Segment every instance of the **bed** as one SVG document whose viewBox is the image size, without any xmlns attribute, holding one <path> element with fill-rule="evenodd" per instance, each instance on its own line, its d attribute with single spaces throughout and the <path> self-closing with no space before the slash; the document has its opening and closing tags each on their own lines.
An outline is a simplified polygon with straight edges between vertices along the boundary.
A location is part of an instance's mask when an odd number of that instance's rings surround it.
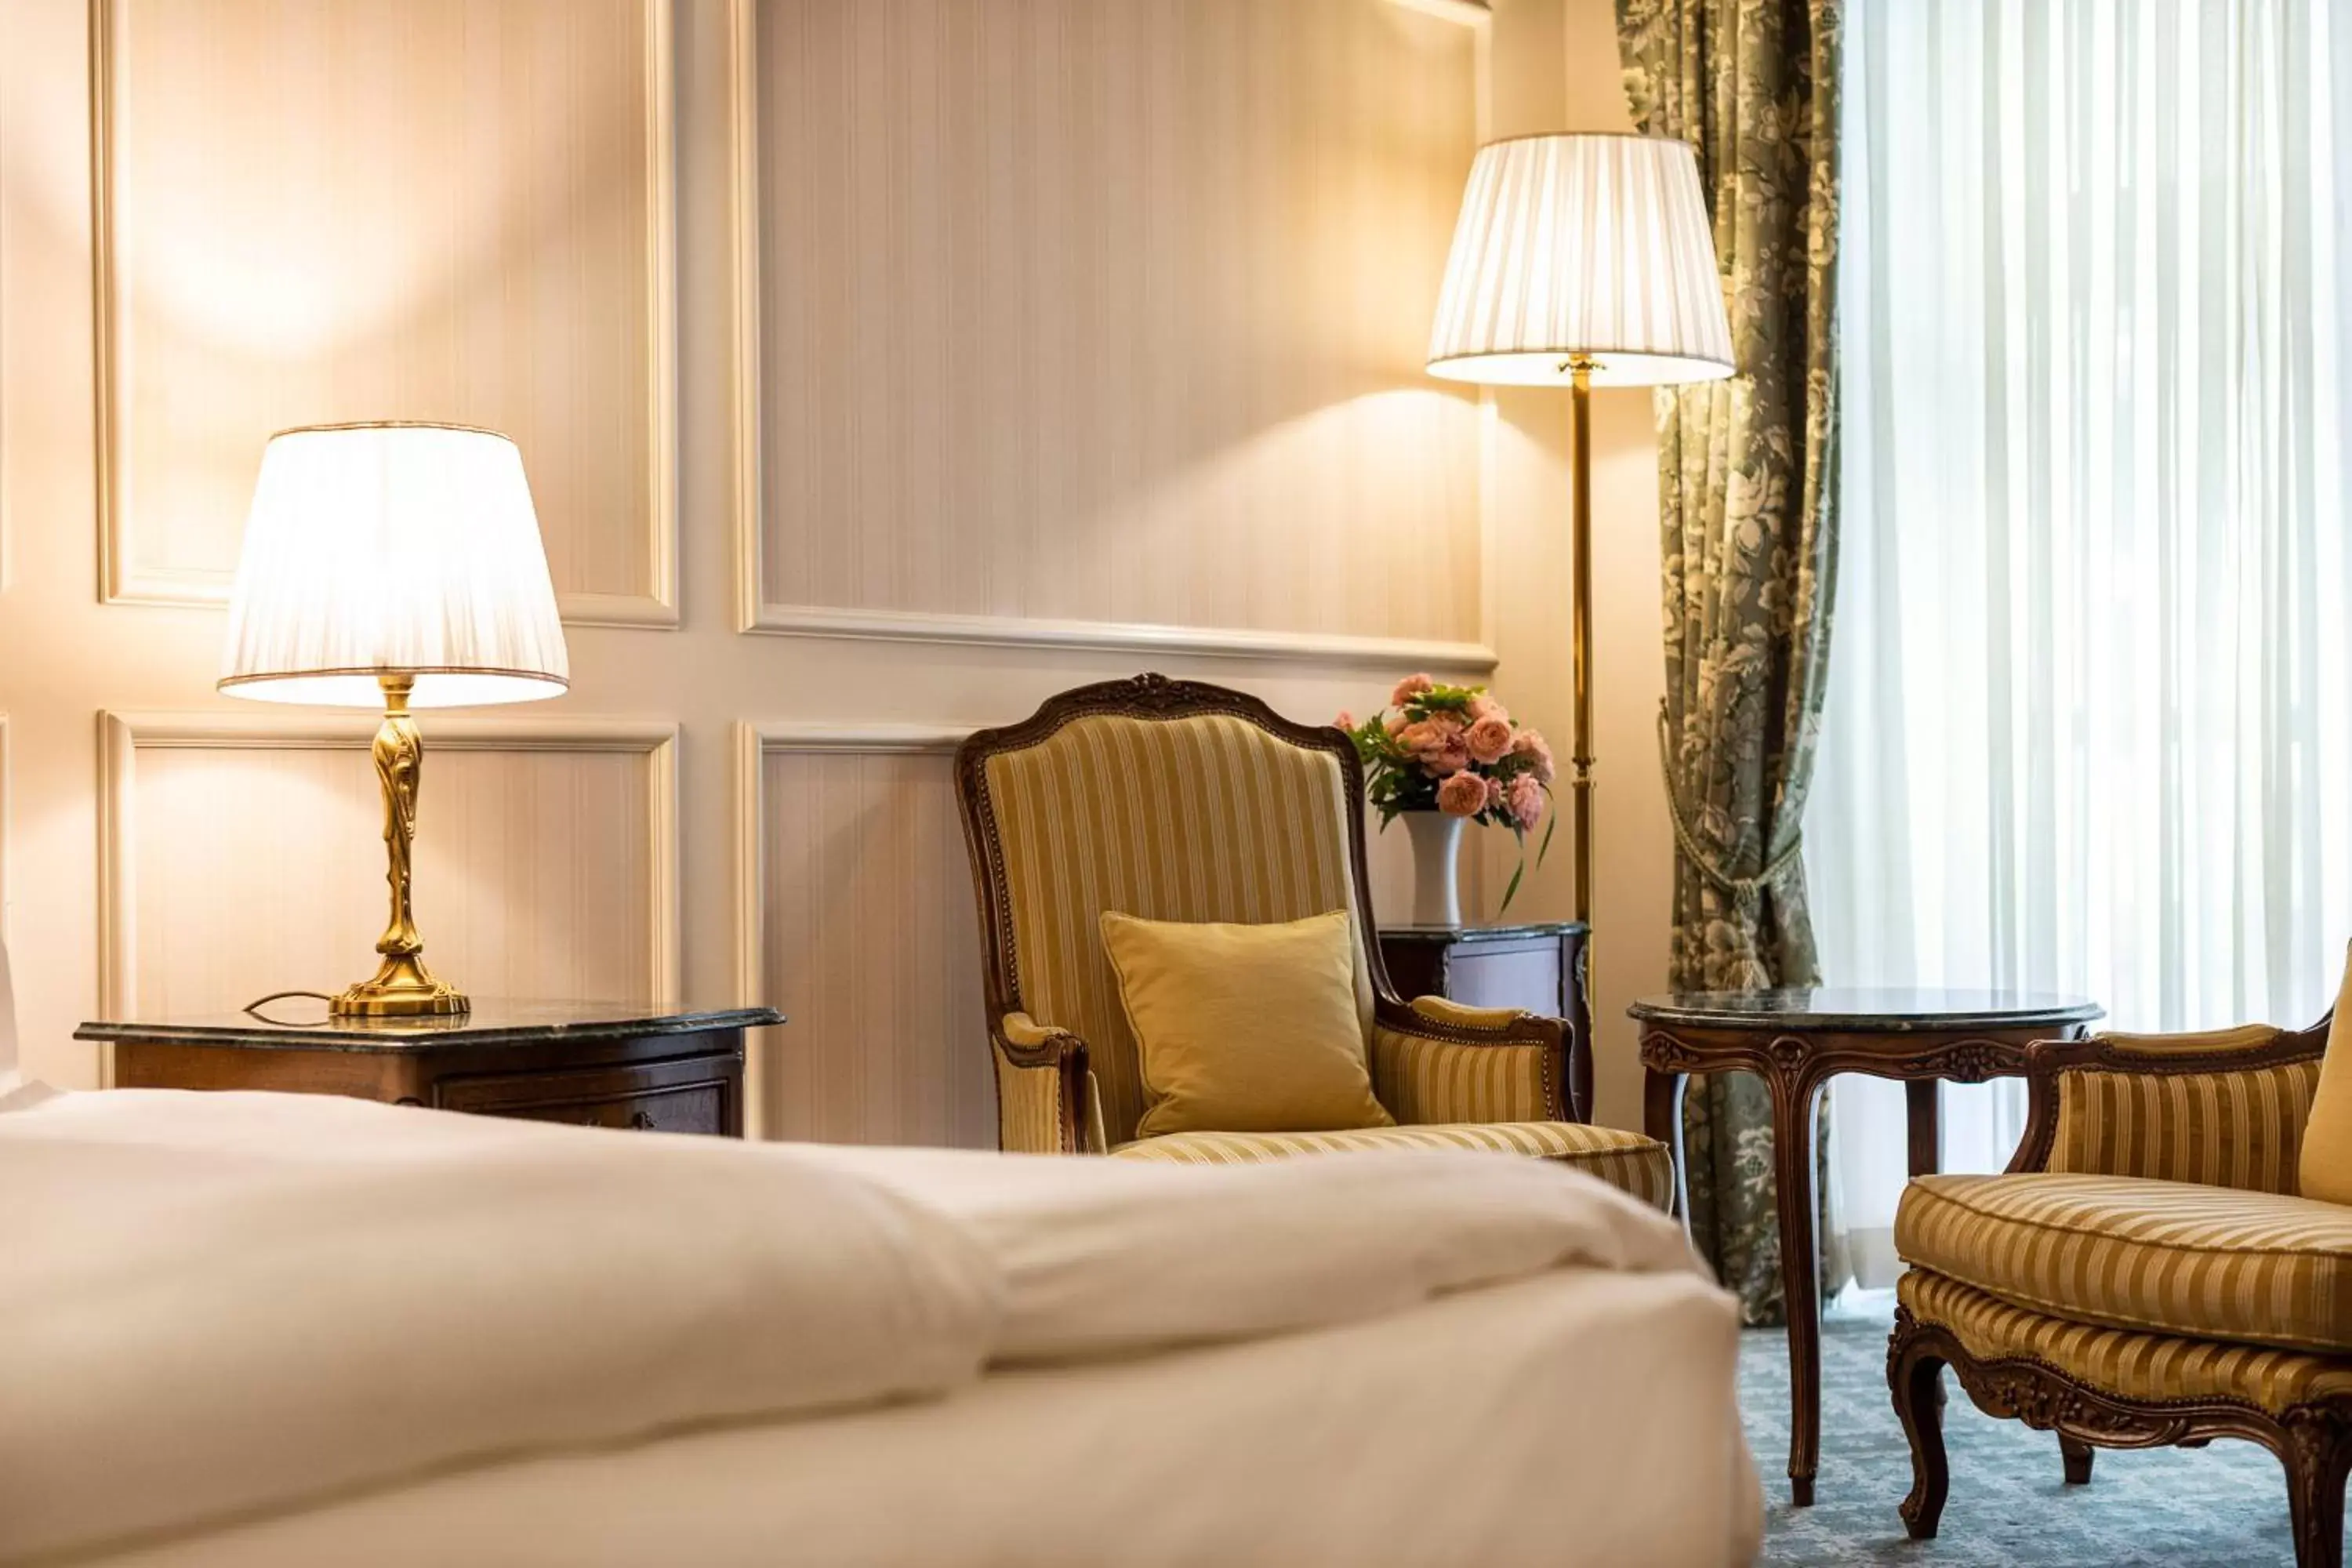
<svg viewBox="0 0 2352 1568">
<path fill-rule="evenodd" d="M 516 1564 L 1612 1563 L 1720 1565 L 1753 1560 L 1762 1507 L 1732 1398 L 1738 1320 L 1667 1220 L 1593 1180 L 1537 1162 L 1440 1152 L 1354 1155 L 1219 1171 L 955 1152 L 740 1144 L 476 1119 L 319 1097 L 27 1089 L 0 1100 L 0 1563 L 237 1565 L 497 1563 Z"/>
</svg>

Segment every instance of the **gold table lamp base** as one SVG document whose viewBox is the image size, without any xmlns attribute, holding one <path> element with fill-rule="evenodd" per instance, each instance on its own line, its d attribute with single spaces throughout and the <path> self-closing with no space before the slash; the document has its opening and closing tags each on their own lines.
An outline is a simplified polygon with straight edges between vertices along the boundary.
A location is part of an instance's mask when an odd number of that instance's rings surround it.
<svg viewBox="0 0 2352 1568">
<path fill-rule="evenodd" d="M 379 677 L 387 710 L 371 750 L 385 807 L 383 837 L 387 851 L 391 920 L 375 947 L 383 961 L 373 978 L 352 985 L 330 1002 L 330 1016 L 383 1017 L 465 1015 L 471 1009 L 467 998 L 449 984 L 434 977 L 424 963 L 422 941 L 411 910 L 411 863 L 423 752 L 420 730 L 407 710 L 414 677 L 388 675 Z"/>
<path fill-rule="evenodd" d="M 386 954 L 376 974 L 370 980 L 354 984 L 331 1000 L 329 1011 L 331 1016 L 463 1016 L 470 1011 L 469 1000 L 447 983 L 435 978 L 425 966 L 420 953 Z"/>
</svg>

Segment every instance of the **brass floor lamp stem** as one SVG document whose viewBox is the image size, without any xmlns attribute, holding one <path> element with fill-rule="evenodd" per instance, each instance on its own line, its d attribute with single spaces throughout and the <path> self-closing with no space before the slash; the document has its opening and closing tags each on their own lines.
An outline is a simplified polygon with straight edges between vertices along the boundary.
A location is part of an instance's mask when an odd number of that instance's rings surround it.
<svg viewBox="0 0 2352 1568">
<path fill-rule="evenodd" d="M 1580 355 L 1571 362 L 1572 422 L 1571 486 L 1572 574 L 1571 626 L 1574 699 L 1570 784 L 1572 826 L 1574 830 L 1573 919 L 1586 924 L 1583 988 L 1587 1050 L 1591 1048 L 1591 1026 L 1596 971 L 1592 931 L 1593 769 L 1592 595 L 1593 572 L 1591 476 L 1591 359 Z"/>
<path fill-rule="evenodd" d="M 331 1002 L 331 1014 L 343 1016 L 402 1016 L 458 1015 L 469 1012 L 469 1001 L 453 987 L 433 976 L 423 961 L 423 942 L 414 921 L 412 904 L 412 858 L 423 753 L 421 732 L 407 706 L 415 678 L 387 675 L 379 678 L 386 706 L 371 753 L 383 793 L 390 910 L 387 927 L 375 947 L 383 961 L 373 979 L 352 986 Z"/>
</svg>

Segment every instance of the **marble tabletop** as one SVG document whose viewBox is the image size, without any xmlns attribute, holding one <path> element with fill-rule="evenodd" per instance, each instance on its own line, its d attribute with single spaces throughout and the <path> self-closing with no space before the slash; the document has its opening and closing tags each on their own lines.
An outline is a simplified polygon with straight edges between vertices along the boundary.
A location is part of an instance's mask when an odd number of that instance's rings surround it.
<svg viewBox="0 0 2352 1568">
<path fill-rule="evenodd" d="M 517 1045 L 541 1041 L 585 1041 L 692 1034 L 782 1024 L 786 1018 L 773 1008 L 662 1006 L 644 1003 L 474 998 L 470 1013 L 457 1016 L 399 1017 L 328 1017 L 321 1000 L 290 996 L 263 1005 L 260 1016 L 247 1012 L 161 1016 L 128 1021 L 87 1021 L 74 1032 L 77 1039 L 124 1042 L 383 1053 L 415 1053 L 467 1047 Z"/>
<path fill-rule="evenodd" d="M 2058 994 L 1984 988 L 1868 988 L 1824 986 L 1750 993 L 1680 993 L 1643 998 L 1627 1007 L 1628 1016 L 1641 1021 L 1724 1028 L 1851 1030 L 1884 1033 L 1981 1028 L 2026 1028 L 2087 1024 L 2105 1016 L 2103 1007 L 2089 999 Z"/>
<path fill-rule="evenodd" d="M 1417 941 L 1473 942 L 1512 940 L 1584 931 L 1589 928 L 1581 921 L 1565 921 L 1482 925 L 1465 924 L 1450 925 L 1384 924 L 1379 927 L 1379 936 Z"/>
</svg>

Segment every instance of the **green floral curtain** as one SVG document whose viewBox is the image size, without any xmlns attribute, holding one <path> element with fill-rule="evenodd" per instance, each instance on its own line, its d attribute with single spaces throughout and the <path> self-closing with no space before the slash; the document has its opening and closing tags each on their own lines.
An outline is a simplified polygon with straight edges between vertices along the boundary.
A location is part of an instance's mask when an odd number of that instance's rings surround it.
<svg viewBox="0 0 2352 1568">
<path fill-rule="evenodd" d="M 1836 553 L 1834 452 L 1837 372 L 1832 334 L 1837 204 L 1837 99 L 1843 0 L 1618 0 L 1621 47 L 1634 119 L 1644 132 L 1688 140 L 1697 151 L 1726 287 L 1738 375 L 1657 395 L 1667 695 L 1661 719 L 1662 756 L 1678 822 L 1672 984 L 1682 990 L 1753 991 L 1819 982 L 1798 838 L 1823 698 Z M 1693 1235 L 1754 1323 L 1780 1321 L 1782 1309 L 1768 1100 L 1760 1081 L 1740 1073 L 1695 1080 L 1687 1092 L 1685 1138 Z"/>
</svg>

